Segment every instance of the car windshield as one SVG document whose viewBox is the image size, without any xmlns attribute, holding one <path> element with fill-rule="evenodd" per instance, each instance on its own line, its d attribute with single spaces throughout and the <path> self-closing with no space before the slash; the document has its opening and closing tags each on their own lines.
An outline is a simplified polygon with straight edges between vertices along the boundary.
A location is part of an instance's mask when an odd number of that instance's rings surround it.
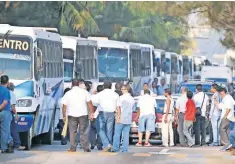
<svg viewBox="0 0 235 164">
<path fill-rule="evenodd" d="M 206 80 L 213 80 L 215 82 L 227 83 L 229 81 L 225 78 L 206 78 Z"/>
<path fill-rule="evenodd" d="M 163 113 L 164 109 L 165 100 L 162 99 L 158 100 L 160 99 L 156 99 L 157 106 L 156 111 L 156 113 Z M 137 112 L 137 103 L 136 101 L 135 106 L 133 110 L 133 112 Z"/>
<path fill-rule="evenodd" d="M 194 92 L 192 93 L 196 93 L 196 85 L 198 84 L 184 84 L 180 85 L 178 92 L 179 94 L 181 92 L 182 88 L 183 87 L 187 87 L 189 91 Z M 204 92 L 210 92 L 210 91 L 212 84 L 202 84 L 203 93 Z"/>
<path fill-rule="evenodd" d="M 109 79 L 115 82 L 115 81 L 126 80 L 128 77 L 128 52 L 126 49 L 108 48 L 102 48 L 98 50 L 98 54 L 99 72 L 99 78 L 100 82 L 104 81 L 108 79 Z"/>
<path fill-rule="evenodd" d="M 26 80 L 31 79 L 31 58 L 29 55 L 25 55 L 6 53 L 0 53 L 0 75 L 3 74 L 8 75 L 10 79 L 21 80 Z"/>
</svg>

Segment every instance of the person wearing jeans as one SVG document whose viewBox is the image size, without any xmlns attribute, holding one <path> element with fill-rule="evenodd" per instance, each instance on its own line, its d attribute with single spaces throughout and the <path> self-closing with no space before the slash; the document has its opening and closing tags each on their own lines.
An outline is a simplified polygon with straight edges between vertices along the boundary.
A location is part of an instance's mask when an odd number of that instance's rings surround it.
<svg viewBox="0 0 235 164">
<path fill-rule="evenodd" d="M 220 142 L 219 141 L 219 127 L 221 112 L 221 110 L 215 106 L 217 105 L 214 104 L 215 98 L 219 103 L 221 102 L 221 98 L 219 94 L 219 92 L 217 92 L 218 86 L 217 84 L 213 84 L 211 88 L 211 92 L 214 93 L 211 99 L 212 100 L 210 112 L 209 119 L 211 121 L 213 136 L 213 143 L 210 144 L 210 146 L 219 146 Z"/>
<path fill-rule="evenodd" d="M 202 86 L 203 85 L 200 84 L 196 85 L 196 93 L 193 98 L 194 102 L 195 102 L 196 108 L 200 109 L 201 112 L 196 114 L 196 122 L 194 122 L 195 141 L 195 145 L 198 146 L 205 146 L 206 144 L 206 113 L 209 106 L 209 99 L 207 95 L 202 91 Z M 201 137 L 201 141 L 200 139 Z"/>
<path fill-rule="evenodd" d="M 13 142 L 10 132 L 11 134 L 10 127 L 12 118 L 10 100 L 10 92 L 7 88 L 9 81 L 9 80 L 8 76 L 4 75 L 2 76 L 1 76 L 0 95 L 0 135 L 1 145 L 1 153 L 12 153 L 14 152 L 13 147 Z"/>
<path fill-rule="evenodd" d="M 115 118 L 115 111 L 119 109 L 119 95 L 112 90 L 112 83 L 108 81 L 105 81 L 103 85 L 104 86 L 104 90 L 97 94 L 97 98 L 98 97 L 95 103 L 97 107 L 100 107 L 99 111 L 99 115 L 98 120 L 100 126 L 99 135 L 101 139 L 103 146 L 104 149 L 103 150 L 104 152 L 111 151 L 113 140 L 113 134 Z"/>
<path fill-rule="evenodd" d="M 192 131 L 193 123 L 195 120 L 196 109 L 195 104 L 192 99 L 193 95 L 193 94 L 190 90 L 189 92 L 188 90 L 187 95 L 188 100 L 186 104 L 186 108 L 184 122 L 184 134 L 186 137 L 188 142 L 188 146 L 191 147 L 194 145 L 194 141 L 192 137 Z"/>
<path fill-rule="evenodd" d="M 123 85 L 121 88 L 122 94 L 122 96 L 120 96 L 120 107 L 117 111 L 117 115 L 116 120 L 114 138 L 113 143 L 113 147 L 112 152 L 118 152 L 120 149 L 120 144 L 121 134 L 123 137 L 122 148 L 122 152 L 126 152 L 128 151 L 129 139 L 130 128 L 132 121 L 132 114 L 135 103 L 135 101 L 134 99 L 128 92 L 127 86 Z"/>
</svg>

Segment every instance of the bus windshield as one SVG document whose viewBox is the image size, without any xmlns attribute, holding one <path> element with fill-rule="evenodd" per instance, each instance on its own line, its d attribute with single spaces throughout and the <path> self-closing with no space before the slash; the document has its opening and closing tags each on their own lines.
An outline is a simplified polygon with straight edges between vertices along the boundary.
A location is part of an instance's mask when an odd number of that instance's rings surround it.
<svg viewBox="0 0 235 164">
<path fill-rule="evenodd" d="M 68 62 L 64 62 L 64 82 L 71 82 L 73 78 L 73 63 Z"/>
<path fill-rule="evenodd" d="M 105 80 L 110 80 L 115 81 L 126 80 L 128 77 L 128 52 L 126 49 L 108 48 L 101 48 L 98 50 L 98 54 L 99 72 L 99 78 L 100 82 L 104 81 Z"/>
<path fill-rule="evenodd" d="M 196 93 L 196 84 L 182 84 L 179 89 L 178 92 L 179 94 L 181 92 L 182 88 L 183 87 L 187 87 L 189 91 L 194 92 L 192 93 Z M 202 88 L 203 92 L 210 92 L 210 91 L 212 84 L 202 84 Z"/>
<path fill-rule="evenodd" d="M 71 82 L 73 78 L 73 65 L 74 55 L 74 51 L 71 49 L 67 49 L 63 48 L 63 53 L 64 69 L 64 82 Z"/>
<path fill-rule="evenodd" d="M 14 54 L 6 53 L 0 53 L 0 75 L 4 74 L 9 76 L 10 79 L 19 80 L 26 80 L 31 79 L 31 57 L 27 55 Z"/>
</svg>

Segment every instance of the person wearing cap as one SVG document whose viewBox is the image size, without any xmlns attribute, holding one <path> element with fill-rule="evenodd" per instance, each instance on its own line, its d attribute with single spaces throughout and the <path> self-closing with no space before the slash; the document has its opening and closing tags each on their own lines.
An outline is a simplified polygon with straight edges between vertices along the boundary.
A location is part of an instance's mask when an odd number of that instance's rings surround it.
<svg viewBox="0 0 235 164">
<path fill-rule="evenodd" d="M 169 88 L 168 87 L 165 83 L 165 79 L 163 77 L 161 80 L 161 84 L 158 88 L 157 95 L 164 95 L 165 91 L 165 89 Z"/>
<path fill-rule="evenodd" d="M 197 84 L 196 87 L 196 93 L 193 98 L 194 101 L 196 106 L 197 111 L 196 116 L 196 122 L 194 122 L 195 138 L 195 145 L 198 146 L 206 146 L 206 113 L 209 107 L 209 97 L 204 93 L 202 89 L 202 85 L 201 84 Z"/>
<path fill-rule="evenodd" d="M 17 122 L 18 118 L 17 112 L 15 107 L 16 103 L 16 95 L 14 93 L 14 88 L 15 88 L 14 84 L 10 82 L 8 85 L 8 88 L 10 92 L 11 100 L 10 98 L 11 108 L 12 117 L 11 126 L 11 134 L 10 141 L 12 136 L 14 148 L 17 148 L 19 150 L 24 150 L 25 148 L 25 146 L 21 146 L 21 142 L 18 130 L 17 129 L 17 125 L 16 120 Z M 15 113 L 15 117 L 14 115 Z"/>
<path fill-rule="evenodd" d="M 7 75 L 3 75 L 1 76 L 0 95 L 0 125 L 1 147 L 1 153 L 12 153 L 14 152 L 13 147 L 13 141 L 11 137 L 10 127 L 12 118 L 11 110 L 10 97 L 10 92 L 7 88 L 9 82 L 9 78 Z M 10 138 L 10 142 L 9 140 Z"/>
<path fill-rule="evenodd" d="M 210 144 L 210 146 L 219 146 L 219 127 L 221 112 L 222 111 L 218 108 L 217 107 L 214 102 L 215 102 L 215 98 L 216 100 L 216 101 L 220 103 L 222 99 L 218 91 L 218 86 L 217 84 L 213 84 L 211 88 L 211 93 L 212 91 L 213 95 L 211 99 L 212 103 L 211 101 L 211 107 L 209 117 L 210 122 L 211 120 L 212 129 L 213 139 L 213 143 Z"/>
<path fill-rule="evenodd" d="M 104 90 L 97 94 L 96 107 L 100 106 L 98 119 L 100 127 L 99 134 L 100 137 L 103 145 L 103 151 L 108 152 L 106 151 L 111 151 L 112 147 L 113 139 L 113 135 L 115 119 L 115 111 L 119 109 L 120 108 L 119 99 L 119 95 L 111 89 L 112 87 L 112 83 L 109 81 L 105 81 L 103 85 L 104 86 Z"/>
<path fill-rule="evenodd" d="M 85 88 L 84 81 L 85 80 L 81 80 L 75 79 L 72 82 L 72 89 L 65 94 L 62 99 L 61 102 L 63 105 L 63 116 L 64 122 L 66 119 L 68 114 L 68 122 L 70 134 L 70 148 L 67 152 L 75 152 L 78 144 L 76 141 L 77 136 L 78 124 L 79 126 L 80 138 L 82 147 L 85 152 L 89 152 L 91 151 L 89 147 L 88 133 L 89 129 L 88 128 L 89 125 L 88 110 L 89 109 L 91 113 L 91 119 L 93 119 L 94 111 L 95 111 L 91 101 L 91 97 L 88 91 L 83 88 Z"/>
<path fill-rule="evenodd" d="M 176 106 L 175 121 L 177 124 L 178 125 L 177 130 L 179 134 L 180 147 L 181 146 L 186 146 L 185 136 L 183 130 L 184 132 L 184 120 L 186 108 L 186 104 L 188 100 L 187 95 L 188 88 L 184 87 L 181 88 L 182 94 L 179 98 L 178 98 L 176 102 Z"/>
<path fill-rule="evenodd" d="M 227 93 L 227 90 L 225 85 L 221 85 L 220 87 L 219 85 L 218 91 L 219 91 L 222 98 L 222 102 L 220 104 L 214 97 L 215 102 L 213 103 L 218 107 L 216 108 L 222 109 L 221 117 L 221 121 L 219 129 L 221 140 L 221 144 L 225 146 L 220 150 L 223 151 L 224 151 L 228 149 L 229 143 L 229 126 L 231 121 L 235 122 L 234 112 L 234 108 L 235 102 L 231 95 Z"/>
</svg>

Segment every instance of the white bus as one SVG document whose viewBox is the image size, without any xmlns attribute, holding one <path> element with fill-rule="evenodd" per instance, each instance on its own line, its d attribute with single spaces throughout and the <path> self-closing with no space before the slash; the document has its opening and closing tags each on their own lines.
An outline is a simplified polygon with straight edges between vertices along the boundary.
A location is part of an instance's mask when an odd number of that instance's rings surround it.
<svg viewBox="0 0 235 164">
<path fill-rule="evenodd" d="M 190 56 L 182 56 L 183 58 L 183 80 L 185 81 L 191 79 L 193 79 L 193 73 L 194 75 L 193 69 L 193 65 L 194 67 L 193 62 L 193 58 Z"/>
<path fill-rule="evenodd" d="M 94 91 L 98 85 L 99 84 L 98 65 L 98 54 L 97 50 L 98 48 L 97 41 L 89 39 L 83 38 L 78 37 L 77 40 L 76 50 L 75 63 L 75 70 L 74 75 L 75 73 L 75 78 L 81 78 L 85 80 L 86 81 L 90 81 L 92 82 L 92 86 L 91 90 Z"/>
<path fill-rule="evenodd" d="M 58 99 L 62 96 L 63 90 L 63 67 L 62 44 L 61 39 L 59 34 L 47 32 L 43 30 L 30 27 L 19 27 L 2 24 L 0 27 L 0 68 L 1 74 L 5 74 L 9 76 L 11 82 L 13 82 L 15 86 L 15 92 L 17 100 L 16 109 L 19 114 L 18 127 L 20 133 L 22 144 L 26 146 L 27 150 L 31 148 L 32 138 L 40 135 L 41 142 L 47 144 L 52 144 L 54 133 L 54 128 L 56 127 L 55 120 L 56 106 Z"/>
<path fill-rule="evenodd" d="M 151 89 L 151 83 L 153 79 L 153 55 L 152 53 L 154 49 L 153 45 L 134 43 L 129 43 L 130 53 L 129 62 L 130 60 L 130 80 L 133 82 L 132 87 L 134 94 L 135 95 L 139 95 L 141 90 L 143 89 L 143 85 L 144 83 L 148 83 Z"/>
<path fill-rule="evenodd" d="M 71 88 L 71 84 L 72 80 L 74 77 L 74 64 L 76 52 L 76 47 L 77 41 L 76 37 L 66 36 L 61 36 L 62 41 L 63 45 L 63 54 L 64 72 L 64 89 L 69 88 Z"/>
<path fill-rule="evenodd" d="M 165 64 L 164 66 L 165 60 L 165 51 L 160 49 L 154 49 L 153 62 L 153 66 L 154 78 L 158 78 L 158 81 L 160 81 L 161 77 L 165 75 Z"/>
<path fill-rule="evenodd" d="M 181 83 L 183 80 L 183 59 L 182 55 L 178 55 L 177 53 L 178 61 L 178 79 L 177 84 Z"/>
<path fill-rule="evenodd" d="M 113 83 L 112 88 L 113 90 L 115 87 L 116 82 L 128 82 L 129 76 L 129 66 L 128 62 L 129 54 L 129 47 L 128 43 L 111 40 L 106 39 L 108 38 L 94 38 L 90 38 L 93 39 L 97 41 L 98 47 L 98 55 L 99 75 L 99 82 L 102 83 L 107 80 L 111 81 Z"/>
</svg>

